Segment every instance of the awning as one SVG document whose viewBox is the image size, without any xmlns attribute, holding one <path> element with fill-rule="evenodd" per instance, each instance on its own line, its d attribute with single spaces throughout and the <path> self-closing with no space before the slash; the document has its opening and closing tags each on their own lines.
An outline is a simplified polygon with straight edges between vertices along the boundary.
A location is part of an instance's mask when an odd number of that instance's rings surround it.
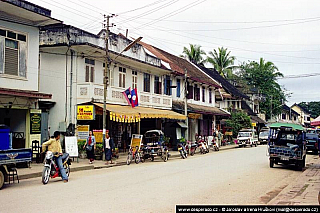
<svg viewBox="0 0 320 213">
<path fill-rule="evenodd" d="M 190 107 L 192 111 L 199 113 L 205 114 L 220 115 L 230 115 L 229 113 L 222 110 L 216 107 L 211 107 L 199 105 L 192 104 L 188 104 L 188 108 Z"/>
<path fill-rule="evenodd" d="M 250 117 L 253 122 L 261 124 L 266 124 L 266 122 L 264 120 L 257 116 L 251 115 Z"/>
<path fill-rule="evenodd" d="M 318 116 L 315 120 L 311 121 L 311 126 L 319 126 L 320 124 L 320 116 Z"/>
<path fill-rule="evenodd" d="M 169 110 L 156 109 L 154 108 L 140 107 L 140 106 L 132 108 L 131 106 L 116 105 L 110 104 L 106 104 L 106 108 L 110 113 L 110 117 L 113 116 L 112 121 L 114 116 L 117 121 L 117 117 L 121 118 L 121 120 L 128 118 L 130 119 L 128 120 L 135 120 L 137 123 L 137 119 L 139 120 L 142 118 L 164 118 L 181 120 L 185 120 L 187 118 L 183 115 Z M 101 103 L 94 103 L 94 105 L 99 106 L 97 107 L 103 108 L 103 104 Z"/>
<path fill-rule="evenodd" d="M 187 129 L 188 128 L 186 124 L 182 122 L 177 122 L 178 125 L 182 128 L 186 128 Z"/>
<path fill-rule="evenodd" d="M 12 96 L 23 97 L 39 99 L 51 99 L 52 95 L 53 94 L 38 93 L 40 92 L 32 91 L 22 90 L 14 89 L 0 88 L 0 95 L 5 95 Z"/>
</svg>

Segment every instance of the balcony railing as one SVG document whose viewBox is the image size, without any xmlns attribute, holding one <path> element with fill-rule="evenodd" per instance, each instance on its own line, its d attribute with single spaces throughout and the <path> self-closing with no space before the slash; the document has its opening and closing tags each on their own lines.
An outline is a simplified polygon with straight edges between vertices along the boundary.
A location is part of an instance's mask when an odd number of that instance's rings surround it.
<svg viewBox="0 0 320 213">
<path fill-rule="evenodd" d="M 77 85 L 77 103 L 81 103 L 93 101 L 98 102 L 103 102 L 103 89 L 104 89 L 102 84 L 86 83 L 82 83 Z M 172 108 L 172 97 L 165 95 L 154 94 L 143 92 L 138 92 L 139 106 L 159 108 L 170 109 Z M 127 102 L 122 92 L 125 90 L 124 88 L 108 87 L 107 94 L 107 103 L 116 104 L 126 105 Z"/>
</svg>

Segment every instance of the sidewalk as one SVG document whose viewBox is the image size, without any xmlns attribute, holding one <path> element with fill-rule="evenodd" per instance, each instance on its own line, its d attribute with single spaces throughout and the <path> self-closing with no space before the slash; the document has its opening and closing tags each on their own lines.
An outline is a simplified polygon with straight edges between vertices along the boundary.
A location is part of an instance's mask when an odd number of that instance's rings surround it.
<svg viewBox="0 0 320 213">
<path fill-rule="evenodd" d="M 126 165 L 126 163 L 127 153 L 120 153 L 119 159 L 112 159 L 117 163 L 113 164 L 105 165 L 105 161 L 99 160 L 95 160 L 93 164 L 89 164 L 87 159 L 80 159 L 79 157 L 79 161 L 77 164 L 77 160 L 75 157 L 74 161 L 71 166 L 71 172 L 96 169 L 108 168 L 113 167 Z M 38 163 L 32 163 L 30 167 L 31 168 L 17 168 L 20 180 L 38 177 L 42 176 L 43 165 L 42 163 L 36 164 Z M 179 159 L 181 154 L 177 151 L 170 151 L 171 156 L 170 156 L 169 160 L 172 159 Z M 224 146 L 220 147 L 220 151 L 236 148 L 238 146 L 236 145 L 226 145 L 228 146 Z M 214 154 L 214 151 L 211 149 L 209 154 Z M 197 149 L 197 151 L 196 155 L 200 155 Z M 192 158 L 192 156 L 189 157 Z"/>
<path fill-rule="evenodd" d="M 277 196 L 267 204 L 270 205 L 319 205 L 318 199 L 318 195 L 320 190 L 320 159 L 318 155 L 314 155 L 311 160 L 307 167 L 308 167 L 294 182 L 289 185 Z"/>
</svg>

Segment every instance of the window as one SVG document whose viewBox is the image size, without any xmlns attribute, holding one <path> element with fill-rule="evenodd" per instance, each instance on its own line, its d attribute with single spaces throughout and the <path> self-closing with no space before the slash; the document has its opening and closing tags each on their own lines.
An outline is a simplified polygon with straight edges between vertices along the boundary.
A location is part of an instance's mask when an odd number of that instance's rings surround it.
<svg viewBox="0 0 320 213">
<path fill-rule="evenodd" d="M 205 102 L 205 87 L 202 87 L 202 102 Z"/>
<path fill-rule="evenodd" d="M 286 120 L 286 114 L 283 113 L 282 115 L 282 119 L 285 120 Z"/>
<path fill-rule="evenodd" d="M 176 79 L 177 81 L 177 91 L 176 89 L 177 93 L 177 97 L 180 97 L 181 93 L 180 95 L 181 91 L 181 88 L 180 83 L 181 85 L 181 80 L 180 79 Z"/>
<path fill-rule="evenodd" d="M 86 68 L 85 78 L 85 82 L 94 82 L 94 69 L 95 61 L 91 59 L 85 58 Z"/>
<path fill-rule="evenodd" d="M 151 78 L 150 74 L 146 73 L 144 73 L 144 87 L 143 91 L 146 92 L 150 92 L 150 79 L 151 81 L 150 77 Z"/>
<path fill-rule="evenodd" d="M 294 115 L 294 121 L 298 120 L 297 119 L 296 115 L 295 117 Z"/>
<path fill-rule="evenodd" d="M 212 103 L 212 89 L 210 87 L 209 92 L 209 103 Z"/>
<path fill-rule="evenodd" d="M 155 76 L 154 83 L 154 93 L 157 94 L 161 94 L 162 93 L 161 88 L 161 84 L 162 86 L 160 79 L 160 77 L 159 76 Z"/>
<path fill-rule="evenodd" d="M 195 85 L 194 88 L 194 100 L 196 101 L 200 101 L 200 87 L 199 89 L 197 85 Z"/>
<path fill-rule="evenodd" d="M 125 84 L 126 72 L 126 68 L 120 67 L 119 68 L 119 87 L 125 88 Z"/>
<path fill-rule="evenodd" d="M 5 74 L 23 77 L 26 77 L 27 65 L 27 37 L 28 36 L 11 31 L 0 29 L 0 74 Z"/>
<path fill-rule="evenodd" d="M 132 71 L 132 89 L 133 89 L 137 88 L 137 71 Z"/>
<path fill-rule="evenodd" d="M 164 94 L 169 95 L 173 94 L 172 93 L 171 85 L 171 81 L 170 76 L 166 75 L 164 83 Z"/>
<path fill-rule="evenodd" d="M 188 98 L 189 99 L 193 99 L 193 93 L 194 89 L 192 85 L 189 85 L 189 82 L 187 87 L 188 89 L 187 99 Z"/>
<path fill-rule="evenodd" d="M 310 117 L 307 117 L 307 121 L 310 121 Z"/>
</svg>

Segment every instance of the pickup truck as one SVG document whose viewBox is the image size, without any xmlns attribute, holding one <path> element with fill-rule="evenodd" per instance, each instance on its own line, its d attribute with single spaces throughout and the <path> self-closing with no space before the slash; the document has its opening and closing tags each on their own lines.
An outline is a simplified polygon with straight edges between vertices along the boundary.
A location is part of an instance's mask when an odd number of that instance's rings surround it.
<svg viewBox="0 0 320 213">
<path fill-rule="evenodd" d="M 255 130 L 251 129 L 243 129 L 239 131 L 237 138 L 237 144 L 240 146 L 238 147 L 245 146 L 243 147 L 248 146 L 250 145 L 251 147 L 254 146 L 256 147 L 258 142 L 258 138 L 256 132 L 255 134 Z"/>
<path fill-rule="evenodd" d="M 4 183 L 9 181 L 9 172 L 14 169 L 16 168 L 16 164 L 19 163 L 30 163 L 32 159 L 32 151 L 30 148 L 18 149 L 13 149 L 11 148 L 11 144 L 10 129 L 4 125 L 0 125 L 0 189 L 3 187 Z"/>
<path fill-rule="evenodd" d="M 311 151 L 315 154 L 318 154 L 318 145 L 320 141 L 318 134 L 314 133 L 306 133 L 306 145 L 307 151 Z"/>
</svg>

